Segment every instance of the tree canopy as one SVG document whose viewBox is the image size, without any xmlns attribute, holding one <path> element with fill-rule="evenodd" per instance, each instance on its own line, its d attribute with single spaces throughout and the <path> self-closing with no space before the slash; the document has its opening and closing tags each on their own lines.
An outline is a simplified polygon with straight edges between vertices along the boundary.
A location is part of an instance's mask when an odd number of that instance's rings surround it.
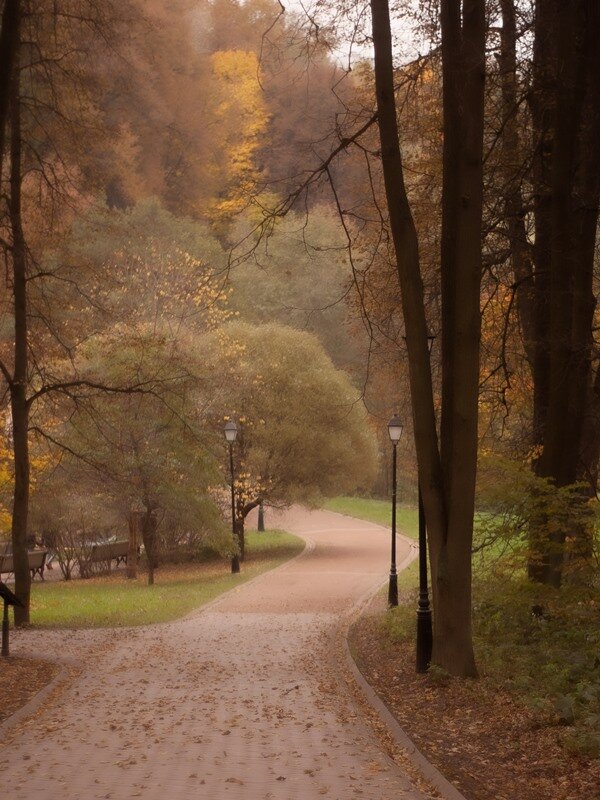
<svg viewBox="0 0 600 800">
<path fill-rule="evenodd" d="M 256 325 L 233 321 L 205 338 L 207 365 L 214 378 L 214 394 L 208 409 L 217 424 L 231 417 L 240 423 L 239 439 L 236 444 L 237 474 L 237 514 L 242 519 L 261 499 L 274 505 L 287 505 L 297 502 L 316 504 L 321 498 L 368 487 L 377 466 L 377 449 L 371 427 L 358 395 L 347 375 L 335 367 L 314 335 L 275 323 Z"/>
<path fill-rule="evenodd" d="M 600 469 L 600 343 L 598 336 L 598 213 L 600 202 L 600 51 L 594 40 L 600 13 L 596 0 L 446 0 L 400 4 L 371 0 L 368 9 L 322 3 L 285 10 L 274 0 L 155 0 L 122 4 L 92 0 L 5 0 L 0 23 L 0 243 L 6 263 L 6 289 L 0 302 L 1 446 L 1 521 L 13 540 L 18 624 L 29 621 L 27 546 L 33 519 L 55 482 L 59 518 L 76 483 L 91 503 L 72 501 L 81 510 L 110 506 L 107 519 L 124 519 L 134 506 L 165 515 L 163 527 L 221 541 L 227 494 L 220 428 L 227 417 L 239 419 L 237 514 L 241 521 L 254 502 L 312 503 L 340 491 L 389 491 L 385 421 L 402 408 L 412 441 L 398 455 L 424 501 L 435 612 L 434 661 L 459 676 L 476 675 L 471 626 L 471 574 L 477 504 L 503 507 L 494 493 L 482 490 L 489 455 L 508 467 L 498 472 L 515 504 L 510 536 L 521 544 L 521 561 L 533 586 L 596 585 L 598 535 L 594 524 Z M 512 493 L 511 474 L 525 490 Z"/>
</svg>

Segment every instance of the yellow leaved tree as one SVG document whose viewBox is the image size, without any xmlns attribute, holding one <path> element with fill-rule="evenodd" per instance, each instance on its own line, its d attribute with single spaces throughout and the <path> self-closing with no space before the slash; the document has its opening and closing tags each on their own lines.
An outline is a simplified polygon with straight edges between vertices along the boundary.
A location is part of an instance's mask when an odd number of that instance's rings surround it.
<svg viewBox="0 0 600 800">
<path fill-rule="evenodd" d="M 3 429 L 0 433 L 0 542 L 9 541 L 11 534 L 12 512 L 12 501 L 14 485 L 14 459 L 12 447 L 10 413 L 4 417 Z M 52 466 L 53 460 L 46 451 L 36 446 L 34 441 L 31 456 L 31 491 L 35 493 L 36 483 L 40 476 Z"/>
<path fill-rule="evenodd" d="M 264 94 L 260 84 L 258 59 L 255 53 L 241 50 L 229 50 L 215 52 L 211 58 L 213 78 L 208 118 L 212 120 L 213 136 L 211 171 L 220 178 L 214 183 L 222 188 L 211 204 L 210 215 L 216 224 L 225 223 L 247 204 L 248 199 L 258 191 L 261 171 L 257 158 L 269 120 Z"/>
<path fill-rule="evenodd" d="M 13 472 L 12 465 L 13 463 L 12 452 L 8 445 L 5 436 L 0 436 L 0 539 L 5 539 L 10 536 L 11 526 L 11 517 L 9 506 L 13 482 Z"/>
</svg>

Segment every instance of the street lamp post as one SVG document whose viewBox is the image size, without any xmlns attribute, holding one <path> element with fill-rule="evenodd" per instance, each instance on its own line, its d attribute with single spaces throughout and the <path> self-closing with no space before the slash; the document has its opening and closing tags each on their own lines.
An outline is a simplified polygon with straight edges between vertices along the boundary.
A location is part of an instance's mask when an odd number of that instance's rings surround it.
<svg viewBox="0 0 600 800">
<path fill-rule="evenodd" d="M 426 526 L 424 509 L 420 484 L 418 490 L 419 536 L 419 596 L 417 612 L 416 673 L 426 673 L 431 662 L 432 646 L 432 616 L 428 591 L 427 546 Z"/>
<path fill-rule="evenodd" d="M 388 431 L 393 447 L 392 470 L 392 523 L 391 546 L 391 560 L 388 595 L 388 605 L 391 607 L 398 607 L 398 588 L 396 562 L 396 516 L 397 494 L 397 445 L 402 434 L 403 424 L 397 416 L 394 416 L 388 424 Z"/>
<path fill-rule="evenodd" d="M 416 668 L 417 673 L 426 673 L 431 661 L 433 636 L 432 627 L 432 617 L 428 589 L 427 546 L 427 537 L 426 522 L 420 480 L 418 486 L 418 511 L 419 545 L 419 596 L 417 612 Z M 428 334 L 428 350 L 430 355 L 435 337 Z"/>
<path fill-rule="evenodd" d="M 231 572 L 234 574 L 240 572 L 240 567 L 236 525 L 235 500 L 234 472 L 233 445 L 237 437 L 238 429 L 236 424 L 233 420 L 229 420 L 224 427 L 224 434 L 229 446 L 230 468 L 231 496 L 232 529 L 234 550 L 231 560 Z"/>
</svg>

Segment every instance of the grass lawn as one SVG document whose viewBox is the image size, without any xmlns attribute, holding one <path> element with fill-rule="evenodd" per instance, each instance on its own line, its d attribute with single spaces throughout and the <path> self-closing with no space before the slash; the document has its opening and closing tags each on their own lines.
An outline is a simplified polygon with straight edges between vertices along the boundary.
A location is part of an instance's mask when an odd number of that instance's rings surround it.
<svg viewBox="0 0 600 800">
<path fill-rule="evenodd" d="M 366 520 L 389 527 L 391 526 L 391 506 L 390 501 L 369 498 L 342 496 L 325 501 L 324 509 Z M 397 525 L 400 532 L 414 539 L 418 538 L 418 512 L 415 507 L 407 506 L 397 506 Z"/>
<path fill-rule="evenodd" d="M 326 501 L 324 509 L 366 520 L 389 527 L 391 526 L 391 501 L 353 496 L 341 496 Z M 415 506 L 399 505 L 397 509 L 397 525 L 400 532 L 413 539 L 418 539 L 418 510 Z M 480 554 L 476 554 L 474 558 L 474 570 L 503 554 L 503 545 L 499 543 L 488 548 Z M 491 516 L 488 512 L 477 512 L 475 516 L 475 527 L 477 536 L 478 524 L 485 524 L 485 530 L 489 532 Z"/>
<path fill-rule="evenodd" d="M 166 565 L 156 570 L 154 587 L 147 586 L 145 573 L 141 572 L 137 580 L 128 580 L 122 572 L 84 580 L 36 583 L 32 587 L 31 619 L 35 626 L 52 627 L 102 627 L 135 626 L 173 620 L 212 600 L 228 590 L 284 562 L 303 550 L 304 542 L 296 536 L 280 531 L 255 532 L 249 531 L 246 538 L 246 560 L 239 575 L 230 575 L 228 561 L 213 561 L 196 564 Z"/>
</svg>

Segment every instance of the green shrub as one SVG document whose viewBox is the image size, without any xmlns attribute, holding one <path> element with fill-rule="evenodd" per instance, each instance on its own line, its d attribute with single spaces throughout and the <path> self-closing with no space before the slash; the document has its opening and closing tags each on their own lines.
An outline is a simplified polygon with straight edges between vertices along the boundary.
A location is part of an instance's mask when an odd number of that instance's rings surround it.
<svg viewBox="0 0 600 800">
<path fill-rule="evenodd" d="M 548 718 L 565 726 L 565 744 L 571 749 L 589 756 L 596 752 L 600 741 L 600 628 L 598 621 L 600 594 L 597 590 L 566 586 L 560 590 L 533 584 L 521 576 L 516 576 L 491 579 L 489 574 L 485 580 L 479 579 L 475 582 L 474 632 L 477 655 L 482 671 L 505 688 L 517 693 Z"/>
</svg>

